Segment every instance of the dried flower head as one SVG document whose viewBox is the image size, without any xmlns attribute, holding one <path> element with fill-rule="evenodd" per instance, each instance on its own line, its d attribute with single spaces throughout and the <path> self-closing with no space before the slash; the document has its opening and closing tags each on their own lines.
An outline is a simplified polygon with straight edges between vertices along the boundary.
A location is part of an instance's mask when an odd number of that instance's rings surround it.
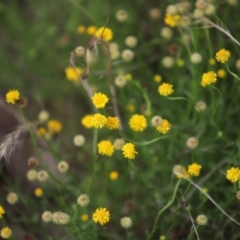
<svg viewBox="0 0 240 240">
<path fill-rule="evenodd" d="M 75 48 L 74 52 L 77 57 L 83 57 L 85 54 L 85 48 L 83 46 L 79 46 Z"/>
<path fill-rule="evenodd" d="M 174 60 L 173 57 L 169 56 L 165 56 L 164 58 L 163 56 L 162 63 L 163 67 L 167 68 L 168 69 L 172 68 L 174 64 Z"/>
<path fill-rule="evenodd" d="M 200 10 L 205 10 L 207 8 L 208 4 L 205 0 L 197 0 L 195 4 L 196 8 Z"/>
<path fill-rule="evenodd" d="M 173 87 L 173 85 L 167 83 L 163 83 L 159 86 L 158 90 L 159 94 L 163 96 L 167 96 L 172 94 L 174 92 Z"/>
<path fill-rule="evenodd" d="M 196 111 L 201 112 L 205 111 L 207 107 L 206 103 L 203 101 L 198 101 L 195 105 L 195 107 Z"/>
<path fill-rule="evenodd" d="M 198 64 L 202 62 L 202 57 L 200 53 L 194 52 L 196 53 L 192 53 L 190 57 L 192 63 L 194 64 Z"/>
<path fill-rule="evenodd" d="M 28 160 L 28 166 L 30 167 L 34 167 L 38 166 L 38 159 L 37 159 L 34 157 L 30 157 Z"/>
<path fill-rule="evenodd" d="M 227 171 L 226 178 L 233 183 L 237 182 L 240 178 L 240 169 L 237 167 L 232 167 L 228 170 Z"/>
<path fill-rule="evenodd" d="M 113 181 L 118 179 L 119 175 L 120 174 L 116 171 L 111 171 L 109 174 L 109 178 Z"/>
<path fill-rule="evenodd" d="M 52 216 L 52 221 L 56 224 L 60 225 L 64 225 L 68 224 L 70 220 L 70 216 L 66 213 L 59 211 L 58 212 L 54 212 Z"/>
<path fill-rule="evenodd" d="M 81 194 L 77 199 L 77 204 L 83 207 L 87 206 L 89 204 L 90 200 L 88 195 L 86 194 Z"/>
<path fill-rule="evenodd" d="M 122 152 L 125 158 L 130 159 L 134 159 L 137 153 L 138 155 L 138 153 L 135 149 L 135 145 L 131 143 L 126 143 L 122 148 Z"/>
<path fill-rule="evenodd" d="M 49 118 L 49 112 L 45 110 L 41 110 L 38 115 L 38 120 L 42 123 L 46 122 Z"/>
<path fill-rule="evenodd" d="M 109 99 L 106 95 L 101 93 L 100 91 L 99 93 L 95 93 L 92 98 L 92 101 L 93 103 L 96 108 L 104 108 L 107 103 L 108 103 Z"/>
<path fill-rule="evenodd" d="M 104 40 L 104 41 L 108 41 L 112 40 L 113 36 L 113 33 L 111 29 L 106 27 L 102 27 L 96 30 L 98 31 L 95 32 L 95 36 Z"/>
<path fill-rule="evenodd" d="M 9 239 L 10 238 L 12 234 L 12 230 L 8 227 L 5 227 L 1 229 L 0 236 L 4 239 Z"/>
<path fill-rule="evenodd" d="M 125 38 L 125 42 L 126 46 L 132 48 L 136 47 L 137 43 L 138 43 L 138 39 L 136 37 L 132 36 L 129 36 Z"/>
<path fill-rule="evenodd" d="M 128 18 L 128 13 L 124 10 L 118 10 L 115 17 L 116 17 L 117 21 L 121 22 L 125 22 Z"/>
<path fill-rule="evenodd" d="M 188 166 L 188 173 L 192 176 L 199 176 L 201 168 L 202 168 L 202 166 L 196 163 L 194 163 Z"/>
<path fill-rule="evenodd" d="M 157 8 L 151 8 L 149 11 L 149 15 L 152 20 L 156 20 L 160 19 L 161 15 L 160 10 Z"/>
<path fill-rule="evenodd" d="M 167 40 L 172 38 L 173 34 L 173 32 L 171 28 L 167 27 L 163 27 L 160 32 L 160 34 L 164 39 L 168 39 Z"/>
<path fill-rule="evenodd" d="M 151 122 L 152 126 L 157 127 L 160 125 L 161 125 L 161 124 L 163 120 L 161 117 L 162 116 L 154 116 L 151 120 Z"/>
<path fill-rule="evenodd" d="M 166 13 L 172 15 L 174 15 L 178 13 L 177 7 L 178 6 L 174 5 L 170 4 L 172 5 L 168 5 L 166 9 Z"/>
<path fill-rule="evenodd" d="M 29 181 L 33 181 L 37 179 L 37 174 L 38 174 L 36 170 L 34 169 L 30 169 L 29 171 L 28 169 L 26 176 Z"/>
<path fill-rule="evenodd" d="M 187 147 L 191 149 L 195 149 L 198 145 L 198 141 L 199 142 L 197 138 L 196 137 L 192 137 L 188 139 L 186 143 Z"/>
<path fill-rule="evenodd" d="M 76 135 L 73 140 L 74 145 L 78 147 L 80 147 L 84 145 L 85 141 L 85 137 L 82 135 Z"/>
<path fill-rule="evenodd" d="M 186 28 L 190 26 L 191 22 L 191 21 L 190 17 L 186 16 L 182 16 L 179 21 L 179 26 L 183 28 Z"/>
<path fill-rule="evenodd" d="M 210 16 L 214 14 L 216 10 L 215 6 L 214 5 L 209 3 L 207 6 L 207 7 L 204 11 L 204 13 L 208 16 Z"/>
<path fill-rule="evenodd" d="M 6 95 L 6 102 L 12 104 L 16 104 L 17 102 L 20 98 L 20 94 L 18 90 L 9 90 Z"/>
<path fill-rule="evenodd" d="M 132 219 L 129 217 L 124 217 L 120 219 L 120 223 L 122 227 L 127 229 L 131 227 L 132 225 Z"/>
<path fill-rule="evenodd" d="M 201 86 L 205 87 L 206 86 L 216 82 L 217 80 L 217 76 L 215 72 L 211 71 L 206 73 L 205 73 L 202 75 Z"/>
<path fill-rule="evenodd" d="M 127 62 L 131 62 L 133 60 L 134 56 L 134 52 L 133 51 L 129 49 L 125 49 L 125 51 L 124 49 L 121 55 L 123 61 Z"/>
<path fill-rule="evenodd" d="M 227 50 L 223 48 L 224 49 L 219 50 L 216 54 L 215 58 L 218 62 L 225 63 L 227 62 L 230 56 L 230 52 Z"/>
<path fill-rule="evenodd" d="M 147 126 L 147 121 L 145 117 L 145 116 L 137 114 L 136 114 L 132 116 L 129 121 L 129 125 L 132 130 L 136 132 L 141 132 L 145 130 Z"/>
<path fill-rule="evenodd" d="M 171 127 L 171 125 L 168 120 L 164 119 L 163 119 L 160 125 L 156 127 L 157 131 L 163 134 L 165 134 L 170 131 Z"/>
<path fill-rule="evenodd" d="M 121 150 L 125 143 L 124 139 L 118 138 L 116 140 L 115 138 L 114 144 L 114 148 L 117 150 Z"/>
<path fill-rule="evenodd" d="M 12 192 L 11 192 L 7 194 L 7 202 L 12 205 L 18 202 L 18 195 L 16 193 Z"/>
<path fill-rule="evenodd" d="M 69 169 L 69 164 L 65 161 L 61 161 L 59 162 L 57 167 L 59 172 L 64 173 L 68 171 Z"/>
<path fill-rule="evenodd" d="M 202 214 L 200 215 L 198 215 L 196 219 L 196 221 L 199 226 L 203 226 L 207 224 L 208 220 L 206 216 L 207 215 Z"/>
<path fill-rule="evenodd" d="M 236 197 L 239 201 L 240 199 L 240 190 L 238 190 L 236 194 Z"/>
<path fill-rule="evenodd" d="M 108 221 L 109 223 L 110 218 L 110 214 L 108 210 L 105 208 L 97 208 L 95 212 L 93 213 L 92 218 L 95 223 L 100 223 L 98 224 L 103 225 L 107 223 Z"/>
<path fill-rule="evenodd" d="M 187 179 L 191 177 L 190 176 L 188 172 L 185 167 L 184 167 L 180 165 L 174 165 L 173 169 L 172 170 L 173 174 L 178 178 L 180 179 L 183 178 Z"/>
<path fill-rule="evenodd" d="M 125 86 L 127 82 L 126 78 L 122 75 L 118 75 L 115 79 L 114 82 L 117 87 L 121 88 Z"/>
<path fill-rule="evenodd" d="M 38 181 L 42 182 L 46 182 L 44 181 L 48 180 L 49 176 L 48 172 L 44 170 L 40 170 L 37 175 L 37 177 Z"/>
<path fill-rule="evenodd" d="M 43 221 L 47 223 L 52 221 L 52 213 L 49 211 L 45 211 L 41 214 L 43 215 L 41 216 Z"/>
<path fill-rule="evenodd" d="M 112 156 L 114 152 L 114 148 L 113 144 L 109 141 L 108 140 L 104 140 L 98 143 L 98 153 L 101 155 L 109 156 L 110 157 Z"/>
<path fill-rule="evenodd" d="M 16 102 L 17 105 L 21 108 L 27 107 L 26 106 L 28 102 L 26 97 L 19 97 L 21 98 L 17 101 Z"/>
</svg>

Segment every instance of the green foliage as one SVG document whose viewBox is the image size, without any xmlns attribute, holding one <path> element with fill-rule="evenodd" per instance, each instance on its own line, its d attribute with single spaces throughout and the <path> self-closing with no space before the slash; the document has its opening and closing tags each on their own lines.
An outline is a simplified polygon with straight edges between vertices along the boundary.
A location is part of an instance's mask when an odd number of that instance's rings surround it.
<svg viewBox="0 0 240 240">
<path fill-rule="evenodd" d="M 0 221 L 1 229 L 8 225 L 12 230 L 12 239 L 18 239 L 25 234 L 32 234 L 33 239 L 106 239 L 110 240 L 126 239 L 130 240 L 139 239 L 153 240 L 162 239 L 227 239 L 236 240 L 240 238 L 238 212 L 239 200 L 235 197 L 239 188 L 238 182 L 232 183 L 226 179 L 226 172 L 232 167 L 239 167 L 239 110 L 240 82 L 239 37 L 239 1 L 233 6 L 230 1 L 207 1 L 208 6 L 212 6 L 215 10 L 212 14 L 204 15 L 208 20 L 201 18 L 194 18 L 195 1 L 188 0 L 190 8 L 175 1 L 145 1 L 141 0 L 105 1 L 64 0 L 46 2 L 40 1 L 23 0 L 0 3 L 1 35 L 0 39 L 1 93 L 5 95 L 9 89 L 16 89 L 28 99 L 29 105 L 24 109 L 19 108 L 26 130 L 31 133 L 29 141 L 39 160 L 38 172 L 41 168 L 49 173 L 49 179 L 45 182 L 37 181 L 26 183 L 27 160 L 19 158 L 19 164 L 26 165 L 24 176 L 10 177 L 4 163 L 0 171 L 1 177 L 6 184 L 1 187 L 0 205 L 6 210 Z M 111 157 L 99 155 L 97 144 L 103 140 L 110 140 L 113 144 L 117 137 L 134 144 L 138 153 L 133 160 L 125 159 L 121 150 L 115 150 Z M 123 127 L 116 130 L 87 128 L 81 124 L 83 116 L 97 112 L 107 116 L 118 116 Z M 186 26 L 181 25 L 171 28 L 174 36 L 167 38 L 161 34 L 162 29 L 167 26 L 163 20 L 170 3 L 179 9 L 184 6 L 180 15 L 190 20 L 190 25 Z M 105 41 L 77 31 L 80 25 L 87 27 L 94 26 L 98 28 L 105 26 L 113 31 L 114 36 L 108 45 Z M 70 222 L 64 226 L 44 222 L 41 216 L 44 211 L 56 212 L 61 211 L 70 215 Z M 181 165 L 186 171 L 193 162 L 202 166 L 199 176 L 179 180 L 173 172 L 174 166 Z M 86 80 L 68 81 L 64 71 L 67 67 L 81 67 L 84 75 L 90 67 L 90 74 Z M 38 115 L 43 109 L 47 111 L 52 119 L 58 119 L 63 127 L 55 135 L 48 126 L 48 122 L 38 119 Z M 170 131 L 162 135 L 151 124 L 152 117 L 157 115 L 168 120 L 171 125 Z M 94 109 L 90 91 L 105 93 L 110 100 L 104 109 Z M 135 114 L 143 115 L 147 120 L 147 128 L 140 132 L 134 132 L 128 121 Z M 92 220 L 92 215 L 97 208 L 106 208 L 110 213 L 110 221 L 102 226 Z M 69 162 L 69 170 L 64 173 L 52 169 L 45 157 L 46 150 L 56 159 L 54 166 L 63 160 Z M 217 73 L 219 69 L 224 70 L 225 77 L 218 76 L 216 83 L 203 87 L 201 85 L 202 75 L 210 71 Z M 87 55 L 74 59 L 74 66 L 69 62 L 70 54 L 78 46 L 84 46 L 87 52 L 91 54 L 93 61 L 88 63 Z M 210 62 L 219 50 L 224 48 L 231 53 L 228 63 Z M 163 82 L 173 85 L 174 93 L 168 96 L 161 96 L 157 90 Z M 77 200 L 80 194 L 88 194 L 91 202 L 85 207 L 78 206 Z M 39 136 L 27 122 L 33 122 L 39 132 L 42 127 L 46 133 L 40 137 L 44 143 L 44 149 L 38 143 Z M 112 42 L 118 45 L 119 57 L 115 59 L 107 53 Z M 126 231 L 120 224 L 120 219 L 125 216 L 132 218 L 132 226 Z M 135 57 L 130 61 L 123 61 L 121 55 L 125 49 L 132 49 Z M 80 148 L 73 144 L 73 138 L 78 134 L 84 135 L 85 143 Z M 16 192 L 19 198 L 17 203 L 10 205 L 6 197 L 9 192 Z M 125 40 L 127 36 L 135 36 L 138 42 L 134 48 L 126 46 Z M 121 87 L 117 86 L 116 78 L 127 74 L 132 77 Z M 185 144 L 190 137 L 196 137 L 200 142 L 194 150 Z M 208 220 L 207 225 L 201 226 L 195 220 L 199 214 L 205 214 Z M 125 10 L 128 14 L 126 21 L 120 22 L 116 17 L 118 10 Z M 191 57 L 192 53 L 199 53 L 202 60 L 195 64 Z M 206 104 L 206 109 L 201 111 L 195 109 L 200 100 Z M 43 196 L 36 197 L 33 190 L 38 187 L 43 189 Z M 115 170 L 120 174 L 116 180 L 111 180 L 109 174 Z M 160 11 L 160 16 L 151 16 L 150 12 L 154 8 Z M 162 82 L 154 81 L 155 75 L 161 75 Z M 90 218 L 85 222 L 81 218 L 85 213 Z M 188 204 L 186 208 L 181 205 L 182 200 Z M 110 88 L 116 90 L 116 99 Z M 169 62 L 165 57 L 170 57 L 174 63 Z"/>
</svg>

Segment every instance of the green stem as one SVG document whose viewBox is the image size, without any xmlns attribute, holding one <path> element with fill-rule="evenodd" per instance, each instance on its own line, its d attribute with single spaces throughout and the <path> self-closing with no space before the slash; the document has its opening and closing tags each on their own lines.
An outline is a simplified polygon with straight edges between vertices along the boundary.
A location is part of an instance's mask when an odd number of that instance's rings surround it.
<svg viewBox="0 0 240 240">
<path fill-rule="evenodd" d="M 165 210 L 171 206 L 175 199 L 177 191 L 181 182 L 181 180 L 180 178 L 175 186 L 171 200 L 167 203 L 168 204 L 164 206 L 166 207 L 164 207 L 159 211 L 154 223 L 152 230 L 150 233 L 150 234 L 147 238 L 147 240 L 150 240 L 152 236 L 156 230 L 156 226 L 158 222 L 160 216 Z"/>
<path fill-rule="evenodd" d="M 230 70 L 228 66 L 228 64 L 226 64 L 227 69 L 230 74 L 238 80 L 240 81 L 240 79 L 236 74 L 231 71 Z"/>
<path fill-rule="evenodd" d="M 187 98 L 181 97 L 166 97 L 170 100 L 182 100 L 191 101 Z"/>
<path fill-rule="evenodd" d="M 98 133 L 98 129 L 94 129 L 93 144 L 93 172 L 90 179 L 87 190 L 88 195 L 90 190 L 90 189 L 94 178 L 96 173 L 96 167 L 97 151 L 97 143 Z"/>
<path fill-rule="evenodd" d="M 143 96 L 144 100 L 145 98 L 147 109 L 146 111 L 147 115 L 151 115 L 152 113 L 152 109 L 151 102 L 146 91 L 147 90 L 144 90 L 138 82 L 132 80 L 131 82 L 138 88 L 140 88 L 138 89 L 142 92 Z"/>
<path fill-rule="evenodd" d="M 212 46 L 211 48 L 212 44 L 212 43 L 210 39 L 209 31 L 210 30 L 206 29 L 204 30 L 207 41 L 207 43 L 209 51 L 210 56 L 214 56 L 213 55 Z"/>
</svg>

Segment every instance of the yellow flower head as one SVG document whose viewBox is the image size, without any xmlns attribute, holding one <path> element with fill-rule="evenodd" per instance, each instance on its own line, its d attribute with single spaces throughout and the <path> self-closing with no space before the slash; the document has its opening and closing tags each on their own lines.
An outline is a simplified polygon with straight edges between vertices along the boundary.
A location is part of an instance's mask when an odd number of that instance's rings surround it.
<svg viewBox="0 0 240 240">
<path fill-rule="evenodd" d="M 193 176 L 199 176 L 201 168 L 202 168 L 202 166 L 196 163 L 194 163 L 188 166 L 188 173 Z"/>
<path fill-rule="evenodd" d="M 129 121 L 129 125 L 132 130 L 136 132 L 140 132 L 144 131 L 147 126 L 147 122 L 146 118 L 142 115 L 140 115 L 136 114 L 132 116 Z"/>
<path fill-rule="evenodd" d="M 93 213 L 92 218 L 95 223 L 100 223 L 98 224 L 103 225 L 107 223 L 108 221 L 109 223 L 110 218 L 110 214 L 108 210 L 105 208 L 97 208 L 95 212 Z"/>
<path fill-rule="evenodd" d="M 237 182 L 240 178 L 240 169 L 237 167 L 231 167 L 231 169 L 227 170 L 226 178 L 233 183 Z"/>
<path fill-rule="evenodd" d="M 223 69 L 219 69 L 217 72 L 217 76 L 220 78 L 225 78 L 226 74 L 225 70 Z"/>
<path fill-rule="evenodd" d="M 12 233 L 11 229 L 7 227 L 6 227 L 2 229 L 1 230 L 0 236 L 4 239 L 9 239 L 11 237 Z"/>
<path fill-rule="evenodd" d="M 87 214 L 83 214 L 81 217 L 81 220 L 85 222 L 88 221 L 89 218 Z"/>
<path fill-rule="evenodd" d="M 209 61 L 210 66 L 211 65 L 215 65 L 215 59 L 214 58 L 210 58 Z"/>
<path fill-rule="evenodd" d="M 6 101 L 7 103 L 16 104 L 16 103 L 20 98 L 20 94 L 18 90 L 9 90 L 6 95 Z"/>
<path fill-rule="evenodd" d="M 62 125 L 60 121 L 53 119 L 51 120 L 49 120 L 47 124 L 49 132 L 53 134 L 55 134 L 59 133 L 62 129 Z"/>
<path fill-rule="evenodd" d="M 162 81 L 162 77 L 159 75 L 155 75 L 154 77 L 154 81 L 158 83 Z"/>
<path fill-rule="evenodd" d="M 126 105 L 125 109 L 130 112 L 133 113 L 135 110 L 135 106 L 133 104 L 130 104 Z"/>
<path fill-rule="evenodd" d="M 113 36 L 113 34 L 112 30 L 106 27 L 102 27 L 98 29 L 97 28 L 97 32 L 96 30 L 95 36 L 102 39 L 106 41 L 108 41 L 112 40 Z"/>
<path fill-rule="evenodd" d="M 35 191 L 34 191 L 36 196 L 38 197 L 42 197 L 43 193 L 43 192 L 42 188 L 36 188 Z"/>
<path fill-rule="evenodd" d="M 5 211 L 3 207 L 1 205 L 0 207 L 0 220 L 2 217 L 4 213 L 5 215 Z"/>
<path fill-rule="evenodd" d="M 112 156 L 114 152 L 114 148 L 113 144 L 109 141 L 108 140 L 104 140 L 98 143 L 98 153 L 101 155 L 109 156 L 110 157 Z"/>
<path fill-rule="evenodd" d="M 104 115 L 97 113 L 98 114 L 94 114 L 91 120 L 91 124 L 96 128 L 102 128 L 106 125 L 107 121 L 107 119 Z"/>
<path fill-rule="evenodd" d="M 180 17 L 180 15 L 174 14 L 176 15 L 166 14 L 164 21 L 165 21 L 165 24 L 171 27 L 175 27 L 179 25 Z"/>
<path fill-rule="evenodd" d="M 134 159 L 136 154 L 138 154 L 138 153 L 135 149 L 135 145 L 131 143 L 126 143 L 122 148 L 122 150 L 124 157 L 130 159 Z"/>
<path fill-rule="evenodd" d="M 119 128 L 120 122 L 118 118 L 116 117 L 108 117 L 107 120 L 106 127 L 110 130 L 118 129 Z"/>
<path fill-rule="evenodd" d="M 127 81 L 133 80 L 132 79 L 132 75 L 128 73 L 129 74 L 125 74 L 125 76 L 124 76 Z"/>
<path fill-rule="evenodd" d="M 104 93 L 103 95 L 100 91 L 100 93 L 95 93 L 93 97 L 92 98 L 93 103 L 96 108 L 104 108 L 107 103 L 109 100 L 109 99 Z"/>
<path fill-rule="evenodd" d="M 171 124 L 167 121 L 169 120 L 164 119 L 162 120 L 160 125 L 156 127 L 157 131 L 163 134 L 166 134 L 171 128 Z"/>
<path fill-rule="evenodd" d="M 224 49 L 222 49 L 217 52 L 215 57 L 218 62 L 225 63 L 227 62 L 230 56 L 230 52 L 227 50 L 223 48 Z"/>
<path fill-rule="evenodd" d="M 85 115 L 82 119 L 81 122 L 84 127 L 89 129 L 90 128 L 94 127 L 93 126 L 92 121 L 93 115 L 87 114 L 89 115 Z"/>
<path fill-rule="evenodd" d="M 97 29 L 95 26 L 90 26 L 86 29 L 88 30 L 86 30 L 88 35 L 92 36 L 96 33 Z"/>
<path fill-rule="evenodd" d="M 206 86 L 216 82 L 217 80 L 217 76 L 215 72 L 211 71 L 206 73 L 205 73 L 202 75 L 201 86 L 205 87 Z"/>
<path fill-rule="evenodd" d="M 119 175 L 120 174 L 116 171 L 111 171 L 109 175 L 109 178 L 113 181 L 117 179 L 118 179 Z"/>
<path fill-rule="evenodd" d="M 81 34 L 84 33 L 85 33 L 86 29 L 87 28 L 83 25 L 80 25 L 77 29 L 77 33 Z"/>
<path fill-rule="evenodd" d="M 171 88 L 173 88 L 173 85 L 167 83 L 163 83 L 159 86 L 158 90 L 159 94 L 163 96 L 167 96 L 173 93 L 175 91 Z"/>
<path fill-rule="evenodd" d="M 67 80 L 75 82 L 75 81 L 79 80 L 79 77 L 82 73 L 83 72 L 81 68 L 77 67 L 76 68 L 72 67 L 69 67 L 65 69 L 65 72 Z"/>
</svg>

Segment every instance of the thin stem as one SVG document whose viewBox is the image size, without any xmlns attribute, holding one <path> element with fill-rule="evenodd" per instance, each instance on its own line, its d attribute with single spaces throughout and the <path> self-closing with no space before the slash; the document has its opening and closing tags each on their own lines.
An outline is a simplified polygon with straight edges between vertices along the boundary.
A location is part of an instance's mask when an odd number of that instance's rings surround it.
<svg viewBox="0 0 240 240">
<path fill-rule="evenodd" d="M 206 193 L 196 184 L 191 180 L 187 178 L 184 178 L 188 181 L 196 188 L 211 201 L 222 213 L 232 221 L 238 225 L 240 226 L 240 223 L 238 222 L 223 210 L 216 202 L 211 196 Z M 182 176 L 183 178 L 184 176 L 179 172 L 174 172 L 174 174 L 178 174 Z"/>
<path fill-rule="evenodd" d="M 230 74 L 238 80 L 240 81 L 240 79 L 236 74 L 231 71 L 230 70 L 228 66 L 228 64 L 226 64 L 227 69 Z"/>
<path fill-rule="evenodd" d="M 87 190 L 88 195 L 94 178 L 95 176 L 97 167 L 96 167 L 97 151 L 97 143 L 98 133 L 98 129 L 94 129 L 93 144 L 93 150 L 92 148 L 93 152 L 93 172 L 89 181 L 88 187 Z"/>
<path fill-rule="evenodd" d="M 171 206 L 175 199 L 177 191 L 181 182 L 181 180 L 180 178 L 175 186 L 171 200 L 159 211 L 154 223 L 152 230 L 147 238 L 147 240 L 150 240 L 152 236 L 156 230 L 156 226 L 158 222 L 160 216 L 165 210 Z"/>
</svg>

